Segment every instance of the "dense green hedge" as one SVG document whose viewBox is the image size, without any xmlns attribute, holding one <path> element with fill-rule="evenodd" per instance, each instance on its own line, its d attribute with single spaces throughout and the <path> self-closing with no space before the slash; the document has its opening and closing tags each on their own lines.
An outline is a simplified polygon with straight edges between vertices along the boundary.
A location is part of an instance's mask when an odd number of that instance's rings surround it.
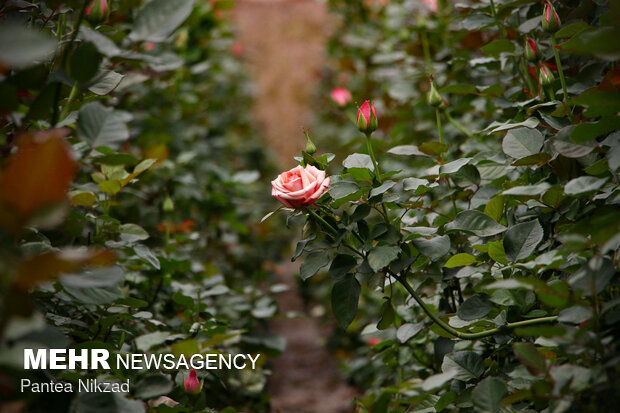
<svg viewBox="0 0 620 413">
<path fill-rule="evenodd" d="M 195 411 L 207 408 L 228 411 L 266 411 L 269 401 L 265 393 L 267 357 L 283 351 L 283 339 L 268 334 L 267 321 L 277 312 L 264 263 L 278 259 L 282 242 L 274 231 L 257 226 L 269 195 L 259 178 L 268 179 L 272 172 L 250 121 L 247 80 L 237 57 L 230 51 L 234 41 L 226 18 L 231 2 L 156 1 L 111 1 L 105 16 L 98 20 L 82 1 L 34 2 L 6 2 L 0 10 L 0 85 L 2 166 L 0 192 L 1 355 L 3 396 L 32 411 L 146 411 L 162 394 L 181 404 L 165 411 Z M 187 354 L 210 352 L 263 353 L 259 370 L 199 371 L 204 390 L 199 398 L 189 398 L 181 385 L 188 371 L 73 371 L 25 372 L 21 370 L 22 347 L 106 348 L 112 351 Z M 75 383 L 80 378 L 131 379 L 131 394 L 76 393 L 72 395 L 20 393 L 19 379 L 25 375 L 34 381 L 61 379 Z"/>
</svg>

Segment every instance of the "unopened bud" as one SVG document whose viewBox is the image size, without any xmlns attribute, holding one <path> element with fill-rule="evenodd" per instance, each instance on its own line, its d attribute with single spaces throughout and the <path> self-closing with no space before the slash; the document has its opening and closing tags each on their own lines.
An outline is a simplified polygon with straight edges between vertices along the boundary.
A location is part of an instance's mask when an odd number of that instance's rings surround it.
<svg viewBox="0 0 620 413">
<path fill-rule="evenodd" d="M 437 108 L 438 107 L 443 104 L 443 100 L 441 96 L 437 90 L 435 85 L 433 81 L 431 79 L 430 84 L 430 89 L 427 95 L 427 100 L 430 105 Z"/>
<path fill-rule="evenodd" d="M 317 149 L 314 143 L 311 140 L 308 131 L 304 131 L 304 133 L 307 139 L 305 150 L 305 152 L 309 154 L 310 155 L 314 155 L 312 154 L 316 153 Z"/>
<path fill-rule="evenodd" d="M 109 9 L 107 0 L 93 0 L 87 7 L 85 11 L 85 16 L 88 21 L 92 24 L 98 24 L 106 20 L 109 14 Z"/>
<path fill-rule="evenodd" d="M 374 105 L 369 101 L 367 99 L 359 109 L 357 115 L 357 126 L 360 131 L 366 133 L 371 133 L 376 130 L 378 126 L 378 122 Z"/>
<path fill-rule="evenodd" d="M 555 9 L 549 0 L 547 1 L 544 7 L 541 23 L 543 30 L 549 33 L 554 33 L 558 31 L 561 25 L 561 23 Z"/>
<path fill-rule="evenodd" d="M 549 86 L 555 79 L 555 78 L 552 72 L 546 65 L 540 63 L 539 68 L 539 82 L 544 86 Z"/>
<path fill-rule="evenodd" d="M 536 61 L 538 58 L 538 52 L 536 43 L 531 39 L 527 36 L 524 45 L 524 55 L 527 60 L 532 61 Z"/>
</svg>

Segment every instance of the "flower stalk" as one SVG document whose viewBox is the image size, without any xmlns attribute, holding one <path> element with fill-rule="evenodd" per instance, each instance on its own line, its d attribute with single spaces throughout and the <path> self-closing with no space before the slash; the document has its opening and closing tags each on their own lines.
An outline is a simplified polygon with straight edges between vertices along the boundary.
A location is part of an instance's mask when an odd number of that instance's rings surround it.
<svg viewBox="0 0 620 413">
<path fill-rule="evenodd" d="M 563 101 L 566 103 L 568 99 L 568 95 L 567 88 L 562 65 L 557 47 L 557 43 L 556 41 L 555 34 L 551 34 L 551 41 L 554 54 L 555 60 L 558 70 L 563 92 Z"/>
<path fill-rule="evenodd" d="M 491 336 L 500 333 L 512 330 L 516 328 L 555 322 L 559 316 L 549 316 L 537 318 L 511 323 L 491 329 L 475 333 L 465 333 L 457 330 L 446 323 L 432 311 L 415 291 L 405 278 L 392 273 L 391 274 L 407 291 L 421 307 L 426 314 L 442 329 L 455 337 L 466 340 L 475 340 Z"/>
</svg>

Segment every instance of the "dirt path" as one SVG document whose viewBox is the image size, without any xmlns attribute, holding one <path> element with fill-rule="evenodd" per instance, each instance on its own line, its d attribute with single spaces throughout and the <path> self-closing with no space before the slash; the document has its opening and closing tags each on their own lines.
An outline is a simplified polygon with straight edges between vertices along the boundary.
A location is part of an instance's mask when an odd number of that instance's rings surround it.
<svg viewBox="0 0 620 413">
<path fill-rule="evenodd" d="M 235 9 L 235 18 L 238 29 L 238 41 L 242 48 L 255 84 L 255 101 L 254 116 L 263 127 L 263 133 L 272 149 L 278 154 L 283 169 L 294 166 L 292 159 L 305 145 L 301 127 L 307 125 L 306 116 L 308 112 L 311 93 L 317 83 L 324 60 L 324 49 L 328 31 L 328 15 L 323 3 L 313 0 L 238 0 Z M 274 360 L 272 376 L 269 385 L 273 411 L 279 413 L 338 413 L 351 412 L 354 392 L 337 372 L 336 360 L 322 345 L 326 332 L 320 330 L 316 319 L 309 316 L 305 318 L 287 319 L 283 317 L 276 319 L 272 324 L 273 331 L 287 339 L 287 348 L 282 356 Z M 278 295 L 278 303 L 282 315 L 292 311 L 305 314 L 294 277 L 298 268 L 290 263 L 284 263 L 278 267 L 277 280 L 289 286 L 289 291 Z"/>
</svg>

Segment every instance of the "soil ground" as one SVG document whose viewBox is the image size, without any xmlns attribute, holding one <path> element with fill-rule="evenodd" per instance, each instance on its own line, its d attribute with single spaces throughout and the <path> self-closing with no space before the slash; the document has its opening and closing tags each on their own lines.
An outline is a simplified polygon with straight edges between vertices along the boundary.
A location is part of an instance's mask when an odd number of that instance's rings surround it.
<svg viewBox="0 0 620 413">
<path fill-rule="evenodd" d="M 329 24 L 325 3 L 313 0 L 241 0 L 236 2 L 234 17 L 238 30 L 238 40 L 242 46 L 245 59 L 253 79 L 255 90 L 254 118 L 261 124 L 267 143 L 278 156 L 282 170 L 295 166 L 292 159 L 305 145 L 302 129 L 306 122 L 312 91 L 318 84 L 321 69 L 325 61 L 324 48 L 327 39 Z M 352 400 L 355 392 L 338 373 L 335 358 L 322 346 L 327 334 L 305 310 L 297 289 L 295 277 L 298 267 L 289 263 L 284 263 L 278 267 L 276 275 L 278 281 L 287 284 L 290 290 L 277 296 L 281 315 L 290 312 L 304 313 L 308 317 L 289 319 L 283 317 L 277 318 L 271 325 L 274 332 L 287 338 L 287 346 L 283 355 L 273 361 L 273 373 L 268 383 L 274 413 L 340 413 L 353 411 Z"/>
</svg>

